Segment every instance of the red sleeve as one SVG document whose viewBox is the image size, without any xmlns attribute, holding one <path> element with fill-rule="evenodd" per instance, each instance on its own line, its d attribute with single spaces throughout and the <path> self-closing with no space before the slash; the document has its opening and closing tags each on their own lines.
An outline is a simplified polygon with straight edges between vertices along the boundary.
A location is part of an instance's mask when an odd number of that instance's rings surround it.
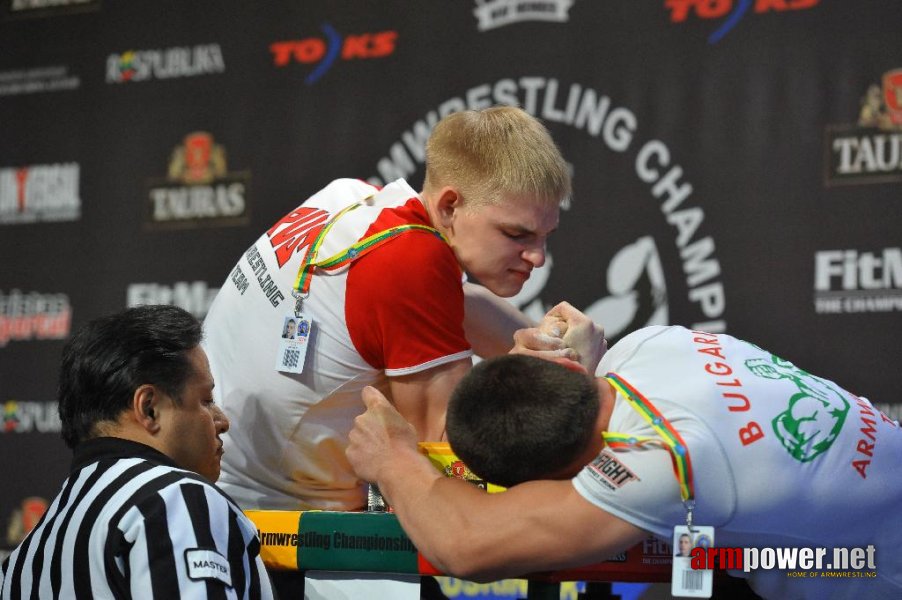
<svg viewBox="0 0 902 600">
<path fill-rule="evenodd" d="M 412 231 L 403 234 L 351 264 L 347 280 L 345 313 L 348 330 L 357 351 L 372 367 L 386 370 L 392 375 L 416 372 L 470 355 L 472 351 L 463 331 L 464 303 L 461 271 L 451 250 L 446 243 L 430 233 Z"/>
</svg>

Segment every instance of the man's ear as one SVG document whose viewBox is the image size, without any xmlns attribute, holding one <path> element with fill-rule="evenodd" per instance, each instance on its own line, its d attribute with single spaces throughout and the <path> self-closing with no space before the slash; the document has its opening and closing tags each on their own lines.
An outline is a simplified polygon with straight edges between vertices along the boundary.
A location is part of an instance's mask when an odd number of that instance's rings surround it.
<svg viewBox="0 0 902 600">
<path fill-rule="evenodd" d="M 160 427 L 159 418 L 160 417 L 159 410 L 161 394 L 152 384 L 145 384 L 138 387 L 135 391 L 133 395 L 132 413 L 135 420 L 138 423 L 149 433 L 154 434 L 159 431 Z"/>
<path fill-rule="evenodd" d="M 437 217 L 442 227 L 447 229 L 453 226 L 455 213 L 462 208 L 463 199 L 456 187 L 446 186 L 439 190 L 436 207 Z"/>
</svg>

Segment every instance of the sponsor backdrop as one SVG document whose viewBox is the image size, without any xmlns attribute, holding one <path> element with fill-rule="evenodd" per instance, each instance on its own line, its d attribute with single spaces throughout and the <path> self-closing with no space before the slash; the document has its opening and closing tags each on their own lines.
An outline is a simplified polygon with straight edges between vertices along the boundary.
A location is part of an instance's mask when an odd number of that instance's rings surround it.
<svg viewBox="0 0 902 600">
<path fill-rule="evenodd" d="M 898 44 L 902 5 L 894 0 L 831 2 L 819 0 L 649 0 L 642 2 L 596 2 L 589 0 L 437 0 L 357 2 L 113 0 L 0 0 L 0 520 L 0 548 L 13 546 L 34 521 L 66 472 L 70 455 L 59 440 L 54 401 L 59 352 L 72 330 L 99 315 L 141 303 L 177 303 L 201 318 L 220 286 L 229 284 L 229 268 L 258 234 L 331 179 L 350 176 L 381 183 L 403 176 L 416 188 L 423 182 L 423 143 L 436 120 L 455 110 L 517 103 L 546 123 L 572 165 L 575 189 L 549 246 L 550 259 L 513 301 L 534 317 L 565 298 L 605 325 L 610 339 L 647 324 L 673 323 L 750 338 L 808 371 L 829 376 L 899 418 L 902 315 L 902 52 Z"/>
</svg>

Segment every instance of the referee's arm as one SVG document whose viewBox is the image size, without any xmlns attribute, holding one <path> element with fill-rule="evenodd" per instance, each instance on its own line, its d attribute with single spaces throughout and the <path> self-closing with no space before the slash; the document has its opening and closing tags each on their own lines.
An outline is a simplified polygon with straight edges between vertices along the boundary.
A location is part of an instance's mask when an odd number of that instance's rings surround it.
<svg viewBox="0 0 902 600">
<path fill-rule="evenodd" d="M 111 545 L 111 555 L 107 557 L 108 577 L 121 580 L 130 591 L 132 597 L 217 599 L 222 598 L 256 599 L 273 597 L 268 577 L 259 554 L 260 547 L 254 526 L 226 496 L 210 484 L 196 480 L 183 480 L 152 495 L 125 513 L 117 525 L 123 543 Z"/>
</svg>

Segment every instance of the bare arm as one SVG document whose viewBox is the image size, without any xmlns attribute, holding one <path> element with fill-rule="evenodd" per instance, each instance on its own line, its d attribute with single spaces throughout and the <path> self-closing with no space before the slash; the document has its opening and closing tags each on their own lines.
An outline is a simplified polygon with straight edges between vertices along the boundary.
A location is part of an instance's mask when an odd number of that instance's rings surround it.
<svg viewBox="0 0 902 600">
<path fill-rule="evenodd" d="M 482 286 L 469 283 L 464 283 L 465 310 L 464 329 L 468 340 L 479 357 L 487 358 L 508 353 L 513 345 L 513 335 L 516 330 L 533 326 L 532 321 L 509 302 L 497 296 Z"/>
<path fill-rule="evenodd" d="M 358 417 L 351 433 L 348 457 L 360 477 L 377 483 L 398 516 L 402 526 L 417 548 L 437 567 L 445 572 L 468 579 L 487 581 L 538 571 L 583 565 L 603 560 L 648 536 L 644 531 L 594 506 L 580 496 L 569 481 L 539 481 L 522 484 L 500 494 L 487 494 L 463 481 L 443 477 L 416 449 L 416 434 L 378 392 L 368 387 L 363 394 L 368 411 Z"/>
<path fill-rule="evenodd" d="M 397 410 L 415 429 L 420 441 L 439 441 L 445 439 L 445 415 L 450 397 L 458 382 L 465 376 L 472 366 L 471 358 L 466 358 L 413 374 L 389 378 L 389 388 L 393 404 Z"/>
</svg>

